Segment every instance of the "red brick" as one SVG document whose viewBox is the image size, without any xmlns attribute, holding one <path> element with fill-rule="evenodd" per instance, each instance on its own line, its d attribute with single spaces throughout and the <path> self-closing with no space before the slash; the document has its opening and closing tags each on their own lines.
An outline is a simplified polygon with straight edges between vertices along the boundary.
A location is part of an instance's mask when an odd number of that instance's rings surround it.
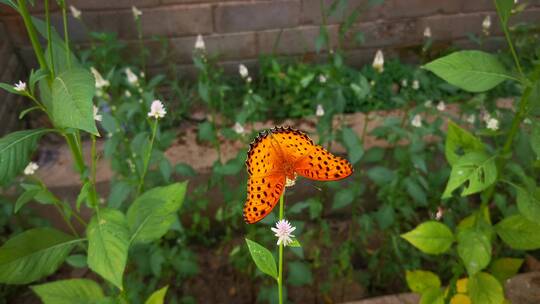
<svg viewBox="0 0 540 304">
<path fill-rule="evenodd" d="M 308 52 L 315 52 L 315 41 L 319 34 L 319 26 L 304 26 L 292 29 L 262 31 L 257 33 L 257 37 L 259 49 L 259 53 L 264 54 L 271 54 L 279 36 L 279 40 L 276 49 L 277 54 L 291 55 L 296 54 L 302 54 Z M 333 49 L 337 46 L 337 26 L 328 26 L 330 44 Z"/>
<path fill-rule="evenodd" d="M 286 28 L 294 27 L 299 25 L 300 17 L 300 4 L 299 0 L 292 1 L 274 1 L 222 4 L 218 4 L 214 11 L 215 28 L 217 32 L 236 32 L 260 30 Z"/>
</svg>

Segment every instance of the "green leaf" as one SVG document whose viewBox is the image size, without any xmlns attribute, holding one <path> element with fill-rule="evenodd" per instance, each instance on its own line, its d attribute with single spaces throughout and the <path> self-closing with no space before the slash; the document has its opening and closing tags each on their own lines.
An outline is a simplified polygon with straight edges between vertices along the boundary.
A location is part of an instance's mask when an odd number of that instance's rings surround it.
<svg viewBox="0 0 540 304">
<path fill-rule="evenodd" d="M 494 87 L 506 79 L 516 79 L 508 73 L 504 67 L 498 60 L 496 56 L 481 51 L 469 50 L 456 52 L 428 63 L 423 67 L 452 84 L 464 90 L 472 92 L 481 92 L 486 91 Z"/>
<path fill-rule="evenodd" d="M 344 127 L 342 130 L 342 136 L 343 142 L 348 152 L 349 160 L 353 165 L 359 161 L 363 157 L 364 151 L 362 144 L 359 139 L 355 132 L 350 128 Z"/>
<path fill-rule="evenodd" d="M 133 187 L 128 183 L 124 181 L 120 181 L 114 183 L 108 198 L 108 206 L 112 208 L 119 208 L 129 195 Z"/>
<path fill-rule="evenodd" d="M 68 127 L 83 130 L 99 136 L 93 115 L 93 105 L 92 101 L 95 91 L 95 80 L 90 72 L 81 68 L 76 68 L 64 72 L 58 75 L 54 80 L 52 86 L 52 118 L 55 124 L 60 127 Z"/>
<path fill-rule="evenodd" d="M 170 228 L 176 218 L 176 214 L 182 205 L 184 199 L 187 186 L 187 182 L 172 184 L 168 186 L 154 188 L 144 193 L 134 201 L 127 211 L 127 219 L 131 234 L 131 243 L 146 243 L 157 240 L 163 236 Z"/>
<path fill-rule="evenodd" d="M 22 172 L 29 162 L 31 153 L 36 149 L 38 141 L 43 134 L 50 131 L 46 129 L 34 129 L 32 130 L 27 130 L 14 132 L 0 138 L 0 185 L 5 185 L 21 172 Z"/>
<path fill-rule="evenodd" d="M 422 251 L 429 254 L 440 254 L 446 252 L 451 246 L 454 241 L 454 237 L 451 230 L 444 224 L 434 221 L 428 221 L 421 224 L 411 231 L 401 235 L 405 239 Z"/>
<path fill-rule="evenodd" d="M 288 245 L 286 246 L 291 247 L 302 247 L 300 243 L 297 238 L 292 238 L 292 243 L 291 243 Z"/>
<path fill-rule="evenodd" d="M 530 137 L 530 143 L 531 147 L 535 153 L 536 155 L 536 160 L 540 159 L 540 123 L 539 123 L 535 121 L 532 126 L 532 129 Z M 536 98 L 539 99 L 540 99 L 540 98 Z"/>
<path fill-rule="evenodd" d="M 511 278 L 517 274 L 522 265 L 524 261 L 523 259 L 513 258 L 500 258 L 492 262 L 490 268 L 490 272 L 503 286 L 506 280 Z"/>
<path fill-rule="evenodd" d="M 287 264 L 288 269 L 288 273 L 287 282 L 294 286 L 298 286 L 309 285 L 313 283 L 313 277 L 312 272 L 308 264 L 298 261 L 294 261 Z"/>
<path fill-rule="evenodd" d="M 441 287 L 441 282 L 438 276 L 432 272 L 428 271 L 418 270 L 413 271 L 406 271 L 406 278 L 407 284 L 410 290 L 417 293 L 422 293 L 430 288 L 437 288 L 437 289 Z"/>
<path fill-rule="evenodd" d="M 259 270 L 264 273 L 276 279 L 277 279 L 278 275 L 275 260 L 272 254 L 269 250 L 257 243 L 246 238 L 246 242 L 252 258 Z"/>
<path fill-rule="evenodd" d="M 14 211 L 14 213 L 17 213 L 20 209 L 34 198 L 40 191 L 41 190 L 36 189 L 32 189 L 24 192 L 20 195 L 15 204 Z"/>
<path fill-rule="evenodd" d="M 211 143 L 216 144 L 218 141 L 214 127 L 211 122 L 203 122 L 198 125 L 198 139 L 202 141 L 207 141 Z"/>
<path fill-rule="evenodd" d="M 443 199 L 451 197 L 453 191 L 465 183 L 464 189 L 461 195 L 465 196 L 482 191 L 487 188 L 497 180 L 497 168 L 495 162 L 495 157 L 483 153 L 475 152 L 471 152 L 457 159 L 456 163 L 452 166 L 452 170 L 445 190 L 442 197 Z"/>
<path fill-rule="evenodd" d="M 25 93 L 26 92 L 22 92 L 15 90 L 14 86 L 6 83 L 1 83 L 0 81 L 0 89 L 2 89 L 10 93 L 18 95 L 24 95 Z"/>
<path fill-rule="evenodd" d="M 540 224 L 537 222 L 533 222 L 529 220 L 522 215 L 514 215 L 505 218 L 495 226 L 495 230 L 501 239 L 509 246 L 514 249 L 521 250 L 534 250 L 540 248 Z"/>
<path fill-rule="evenodd" d="M 162 288 L 158 290 L 151 294 L 149 298 L 145 301 L 145 304 L 163 304 L 168 289 L 168 285 L 167 285 Z"/>
<path fill-rule="evenodd" d="M 392 181 L 396 178 L 395 172 L 385 167 L 380 166 L 376 166 L 368 170 L 367 174 L 369 178 L 377 184 L 379 185 L 383 185 L 388 183 Z"/>
<path fill-rule="evenodd" d="M 515 186 L 517 193 L 517 206 L 521 214 L 526 218 L 531 221 L 539 223 L 540 219 L 540 189 L 536 188 L 536 186 L 534 190 L 530 189 L 530 190 L 519 186 Z"/>
<path fill-rule="evenodd" d="M 67 280 L 61 280 L 39 285 L 35 285 L 30 287 L 34 293 L 36 293 L 44 304 L 71 304 L 75 303 L 80 304 L 93 304 L 100 300 L 104 299 L 103 291 L 97 283 L 88 279 L 69 279 Z"/>
<path fill-rule="evenodd" d="M 507 27 L 508 22 L 509 18 L 511 15 L 512 9 L 514 5 L 515 0 L 496 0 L 495 2 L 498 15 L 499 15 L 504 27 Z"/>
<path fill-rule="evenodd" d="M 88 225 L 86 232 L 88 240 L 88 267 L 113 284 L 121 290 L 123 289 L 123 275 L 127 259 L 129 244 L 129 233 L 126 218 L 122 212 L 113 209 L 103 208 L 96 213 Z"/>
<path fill-rule="evenodd" d="M 88 267 L 87 260 L 87 256 L 82 254 L 75 254 L 68 256 L 66 259 L 66 263 L 67 263 L 71 266 L 77 268 L 84 268 Z"/>
<path fill-rule="evenodd" d="M 88 181 L 84 183 L 77 197 L 76 202 L 76 209 L 78 212 L 83 201 L 84 201 L 88 198 L 89 192 L 91 188 L 92 185 L 90 181 Z"/>
<path fill-rule="evenodd" d="M 437 288 L 431 287 L 424 291 L 421 297 L 419 304 L 444 304 L 444 295 L 443 291 L 439 288 Z"/>
<path fill-rule="evenodd" d="M 345 207 L 352 203 L 354 199 L 354 190 L 351 188 L 347 188 L 342 190 L 335 193 L 333 201 L 332 208 L 333 210 Z"/>
<path fill-rule="evenodd" d="M 38 69 L 37 71 L 31 70 L 31 71 L 29 79 L 29 88 L 32 93 L 34 92 L 34 88 L 36 83 L 42 79 L 43 79 L 48 76 L 48 72 L 46 70 L 42 69 Z"/>
<path fill-rule="evenodd" d="M 448 128 L 445 146 L 445 155 L 447 160 L 450 165 L 454 165 L 459 158 L 465 154 L 472 152 L 484 152 L 485 148 L 484 144 L 477 138 L 473 135 L 460 127 L 452 121 L 448 121 Z"/>
<path fill-rule="evenodd" d="M 23 232 L 8 240 L 0 249 L 0 283 L 9 284 L 26 284 L 38 280 L 55 272 L 65 259 L 76 243 L 81 241 L 81 239 L 76 239 L 71 236 L 57 230 L 50 228 L 37 228 Z"/>
<path fill-rule="evenodd" d="M 472 303 L 477 304 L 502 304 L 504 300 L 504 296 L 502 287 L 498 280 L 489 274 L 484 272 L 480 272 L 475 275 L 470 277 L 468 283 L 468 290 Z"/>
<path fill-rule="evenodd" d="M 489 237 L 479 230 L 472 228 L 467 228 L 459 231 L 457 238 L 458 245 L 457 246 L 458 253 L 466 268 L 469 276 L 473 276 L 489 265 L 491 258 L 491 243 Z"/>
<path fill-rule="evenodd" d="M 182 163 L 175 165 L 175 172 L 180 175 L 182 176 L 189 177 L 196 176 L 196 172 L 190 165 Z"/>
</svg>

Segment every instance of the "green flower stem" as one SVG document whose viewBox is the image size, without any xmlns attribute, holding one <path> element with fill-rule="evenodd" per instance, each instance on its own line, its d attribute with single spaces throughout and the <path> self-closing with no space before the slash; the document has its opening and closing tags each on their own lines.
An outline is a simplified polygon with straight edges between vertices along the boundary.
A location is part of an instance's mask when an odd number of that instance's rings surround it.
<svg viewBox="0 0 540 304">
<path fill-rule="evenodd" d="M 67 18 L 66 5 L 65 0 L 62 0 L 61 3 L 62 14 L 63 24 L 64 35 L 65 45 L 65 51 L 67 66 L 68 64 L 68 69 L 71 69 L 71 60 L 69 42 L 68 27 Z"/>
<path fill-rule="evenodd" d="M 282 242 L 279 246 L 279 265 L 278 282 L 279 304 L 283 304 L 283 248 L 284 246 Z M 284 217 L 284 202 L 285 190 L 280 198 L 279 220 L 282 220 Z"/>
<path fill-rule="evenodd" d="M 158 121 L 156 117 L 152 126 L 152 133 L 148 149 L 145 156 L 143 163 L 143 170 L 140 177 L 139 183 L 137 189 L 137 196 L 140 195 L 141 191 L 143 190 L 144 180 L 148 169 L 150 158 L 152 153 L 153 145 L 157 131 Z"/>
<path fill-rule="evenodd" d="M 49 5 L 49 1 L 45 0 L 45 9 L 46 21 L 47 31 L 48 49 L 49 53 L 50 69 L 51 79 L 54 79 L 55 75 L 54 62 L 53 52 L 52 45 L 52 36 L 50 18 Z"/>
<path fill-rule="evenodd" d="M 37 36 L 36 30 L 32 22 L 25 0 L 17 0 L 19 11 L 23 19 L 23 21 L 28 32 L 30 40 L 40 67 L 44 70 L 48 70 L 47 62 L 46 62 L 42 48 Z"/>
<path fill-rule="evenodd" d="M 494 4 L 496 8 L 501 25 L 502 28 L 505 36 L 506 41 L 508 45 L 514 60 L 517 69 L 520 75 L 520 76 L 524 78 L 524 74 L 518 57 L 512 42 L 508 28 L 508 24 L 507 23 L 505 24 L 500 13 L 501 11 L 497 0 L 494 0 Z"/>
</svg>

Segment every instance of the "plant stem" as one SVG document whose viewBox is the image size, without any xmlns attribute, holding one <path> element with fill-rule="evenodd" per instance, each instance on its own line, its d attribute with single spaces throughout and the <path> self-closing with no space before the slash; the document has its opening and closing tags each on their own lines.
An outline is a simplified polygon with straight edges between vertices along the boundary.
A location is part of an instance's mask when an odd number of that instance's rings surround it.
<svg viewBox="0 0 540 304">
<path fill-rule="evenodd" d="M 158 119 L 155 119 L 152 128 L 152 133 L 149 145 L 147 152 L 143 161 L 143 170 L 140 177 L 139 183 L 137 189 L 137 196 L 140 194 L 143 189 L 144 181 L 145 176 L 147 172 L 150 159 L 152 153 L 153 145 L 157 131 Z"/>
<path fill-rule="evenodd" d="M 63 27 L 64 31 L 65 49 L 66 60 L 68 67 L 68 69 L 71 69 L 71 60 L 69 42 L 68 30 L 67 19 L 66 5 L 65 0 L 62 0 L 61 4 L 62 10 Z"/>
<path fill-rule="evenodd" d="M 282 242 L 279 246 L 279 265 L 278 282 L 279 304 L 283 304 L 283 246 Z M 282 220 L 284 217 L 284 202 L 285 190 L 280 198 L 279 220 Z"/>
<path fill-rule="evenodd" d="M 500 8 L 498 5 L 498 1 L 494 0 L 494 2 L 501 25 L 502 28 L 505 36 L 505 38 L 509 47 L 515 63 L 517 69 L 521 77 L 524 77 L 524 74 L 520 64 L 520 62 L 512 42 L 510 36 L 510 34 L 508 28 L 507 19 L 505 23 L 502 18 Z"/>
<path fill-rule="evenodd" d="M 54 60 L 53 56 L 52 41 L 52 35 L 50 19 L 49 5 L 49 1 L 45 0 L 45 10 L 46 20 L 47 34 L 48 46 L 50 66 L 50 71 L 51 79 L 54 79 L 55 75 Z"/>
<path fill-rule="evenodd" d="M 19 11 L 23 19 L 23 21 L 28 32 L 29 37 L 37 59 L 40 66 L 43 70 L 48 70 L 47 62 L 46 62 L 41 45 L 39 42 L 37 35 L 36 30 L 32 22 L 25 0 L 18 0 L 17 3 L 18 3 Z"/>
</svg>

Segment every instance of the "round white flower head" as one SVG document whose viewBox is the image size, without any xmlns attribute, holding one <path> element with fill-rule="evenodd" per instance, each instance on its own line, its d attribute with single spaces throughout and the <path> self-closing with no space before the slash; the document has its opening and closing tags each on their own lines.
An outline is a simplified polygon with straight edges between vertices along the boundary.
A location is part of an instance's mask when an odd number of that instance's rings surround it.
<svg viewBox="0 0 540 304">
<path fill-rule="evenodd" d="M 424 106 L 427 108 L 431 108 L 432 106 L 432 100 L 427 100 L 424 102 Z"/>
<path fill-rule="evenodd" d="M 93 67 L 90 68 L 90 69 L 95 79 L 95 85 L 96 89 L 101 89 L 110 85 L 109 81 L 104 79 L 100 73 Z"/>
<path fill-rule="evenodd" d="M 413 80 L 412 84 L 412 88 L 415 90 L 418 90 L 420 88 L 420 84 L 418 80 Z"/>
<path fill-rule="evenodd" d="M 372 65 L 374 69 L 380 73 L 382 73 L 384 70 L 384 56 L 382 50 L 377 50 Z"/>
<path fill-rule="evenodd" d="M 245 131 L 244 127 L 238 122 L 237 121 L 233 127 L 234 131 L 238 134 L 243 134 Z"/>
<path fill-rule="evenodd" d="M 133 85 L 136 85 L 138 83 L 138 79 L 137 75 L 132 72 L 130 68 L 126 68 L 125 71 L 127 78 L 128 82 Z"/>
<path fill-rule="evenodd" d="M 131 92 L 129 90 L 125 90 L 124 95 L 129 98 L 130 97 L 132 96 Z"/>
<path fill-rule="evenodd" d="M 249 76 L 249 72 L 248 69 L 244 64 L 240 64 L 239 67 L 239 73 L 242 78 L 245 78 Z"/>
<path fill-rule="evenodd" d="M 499 129 L 499 120 L 498 120 L 495 118 L 491 118 L 487 121 L 486 126 L 487 128 L 491 130 L 496 131 Z"/>
<path fill-rule="evenodd" d="M 327 77 L 325 75 L 321 74 L 320 74 L 318 78 L 319 82 L 322 84 L 326 83 L 327 79 Z"/>
<path fill-rule="evenodd" d="M 471 114 L 466 117 L 466 121 L 471 124 L 474 124 L 476 120 L 476 116 L 473 114 Z"/>
<path fill-rule="evenodd" d="M 20 81 L 14 85 L 14 90 L 19 92 L 23 92 L 26 91 L 27 87 L 26 83 L 22 81 Z"/>
<path fill-rule="evenodd" d="M 376 83 L 373 79 L 372 81 L 371 79 L 370 84 L 372 87 L 376 85 Z"/>
<path fill-rule="evenodd" d="M 100 114 L 98 114 L 99 109 L 98 107 L 94 105 L 93 108 L 93 114 L 94 120 L 99 121 L 101 122 L 102 120 L 102 115 Z"/>
<path fill-rule="evenodd" d="M 432 35 L 430 27 L 426 27 L 424 30 L 423 35 L 426 39 L 428 39 L 432 37 Z"/>
<path fill-rule="evenodd" d="M 445 103 L 443 101 L 439 101 L 439 103 L 438 103 L 436 108 L 438 109 L 436 110 L 443 112 L 441 111 L 445 111 L 446 107 Z"/>
<path fill-rule="evenodd" d="M 316 108 L 315 116 L 320 117 L 324 116 L 325 112 L 323 106 L 320 104 L 318 104 Z"/>
<path fill-rule="evenodd" d="M 204 51 L 205 49 L 205 43 L 203 39 L 202 35 L 199 34 L 197 37 L 195 44 L 195 49 L 198 50 Z"/>
<path fill-rule="evenodd" d="M 482 28 L 485 35 L 489 35 L 489 31 L 491 26 L 491 19 L 490 15 L 487 15 L 484 19 L 482 23 Z"/>
<path fill-rule="evenodd" d="M 33 175 L 39 168 L 39 167 L 36 162 L 31 162 L 25 167 L 24 172 L 24 174 L 27 175 Z"/>
<path fill-rule="evenodd" d="M 413 118 L 411 122 L 411 124 L 413 127 L 417 127 L 418 128 L 422 126 L 422 120 L 420 115 L 418 114 L 416 114 Z"/>
<path fill-rule="evenodd" d="M 252 81 L 252 79 L 249 75 L 246 79 L 246 82 L 251 83 Z M 251 91 L 250 94 L 252 93 Z"/>
<path fill-rule="evenodd" d="M 70 4 L 70 8 L 69 6 L 72 16 L 77 19 L 80 19 L 82 14 L 81 10 L 77 9 L 75 6 L 71 5 Z"/>
<path fill-rule="evenodd" d="M 528 125 L 532 124 L 532 122 L 530 118 L 526 118 L 522 121 L 526 124 L 530 124 Z"/>
<path fill-rule="evenodd" d="M 406 79 L 402 79 L 401 82 L 401 86 L 403 87 L 407 87 L 408 85 L 408 80 Z"/>
<path fill-rule="evenodd" d="M 293 242 L 292 238 L 295 236 L 291 234 L 296 228 L 291 225 L 287 220 L 283 219 L 276 223 L 275 228 L 273 227 L 270 229 L 276 234 L 274 235 L 278 238 L 277 245 L 282 245 L 287 246 Z"/>
<path fill-rule="evenodd" d="M 148 117 L 152 117 L 156 119 L 162 118 L 166 115 L 166 111 L 163 104 L 160 100 L 154 100 L 151 105 L 151 109 L 149 113 L 148 112 Z"/>
<path fill-rule="evenodd" d="M 133 16 L 135 20 L 138 20 L 141 15 L 143 14 L 142 11 L 137 8 L 138 7 L 132 6 L 132 10 Z"/>
</svg>

